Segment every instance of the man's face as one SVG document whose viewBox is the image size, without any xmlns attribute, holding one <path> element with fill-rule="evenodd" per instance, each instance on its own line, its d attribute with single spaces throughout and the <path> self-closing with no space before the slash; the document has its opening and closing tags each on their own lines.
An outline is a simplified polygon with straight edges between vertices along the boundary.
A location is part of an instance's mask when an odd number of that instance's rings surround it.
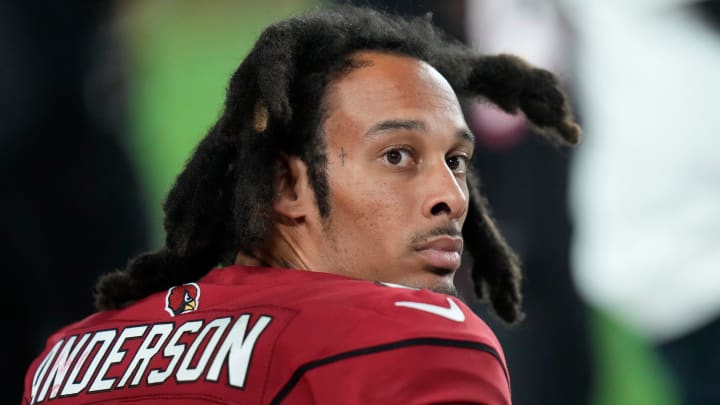
<svg viewBox="0 0 720 405">
<path fill-rule="evenodd" d="M 363 64 L 329 85 L 325 100 L 328 111 L 323 127 L 328 157 L 327 173 L 330 192 L 331 215 L 326 219 L 321 238 L 321 265 L 331 272 L 358 278 L 396 283 L 454 294 L 453 277 L 460 264 L 463 243 L 461 233 L 467 212 L 469 197 L 466 177 L 469 160 L 473 153 L 473 139 L 465 121 L 457 98 L 447 81 L 430 65 L 412 58 L 374 52 L 359 52 L 354 57 Z"/>
</svg>

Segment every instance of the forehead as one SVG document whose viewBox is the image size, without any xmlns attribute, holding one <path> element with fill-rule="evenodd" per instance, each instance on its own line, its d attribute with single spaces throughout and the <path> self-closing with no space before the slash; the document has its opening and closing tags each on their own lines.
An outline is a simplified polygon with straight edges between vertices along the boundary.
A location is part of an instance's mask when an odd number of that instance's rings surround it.
<svg viewBox="0 0 720 405">
<path fill-rule="evenodd" d="M 451 121 L 454 126 L 464 126 L 462 112 L 456 95 L 447 80 L 428 63 L 411 57 L 363 50 L 352 55 L 352 59 L 358 67 L 330 83 L 325 98 L 325 103 L 329 117 L 339 112 L 354 120 L 378 122 L 385 118 L 431 119 L 440 118 L 444 121 Z"/>
</svg>

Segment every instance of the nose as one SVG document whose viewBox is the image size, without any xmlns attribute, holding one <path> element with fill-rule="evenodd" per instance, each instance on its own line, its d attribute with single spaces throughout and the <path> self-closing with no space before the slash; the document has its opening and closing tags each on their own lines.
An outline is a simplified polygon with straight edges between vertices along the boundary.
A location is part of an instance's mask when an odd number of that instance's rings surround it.
<svg viewBox="0 0 720 405">
<path fill-rule="evenodd" d="M 426 175 L 423 179 L 421 186 L 425 196 L 423 206 L 423 215 L 430 218 L 444 215 L 451 219 L 460 219 L 467 212 L 468 202 L 467 187 L 464 178 L 457 177 L 447 165 L 443 159 L 440 163 L 433 165 L 433 167 L 428 167 Z"/>
</svg>

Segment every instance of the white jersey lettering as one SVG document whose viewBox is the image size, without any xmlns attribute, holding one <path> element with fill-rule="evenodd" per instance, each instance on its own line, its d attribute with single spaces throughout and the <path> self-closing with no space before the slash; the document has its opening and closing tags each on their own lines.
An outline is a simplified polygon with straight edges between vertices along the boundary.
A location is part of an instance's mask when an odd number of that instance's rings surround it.
<svg viewBox="0 0 720 405">
<path fill-rule="evenodd" d="M 72 396 L 84 392 L 101 392 L 138 386 L 161 384 L 171 378 L 178 382 L 205 381 L 218 382 L 223 368 L 227 369 L 228 383 L 231 387 L 244 388 L 250 367 L 253 352 L 260 337 L 273 319 L 269 316 L 261 314 L 251 326 L 251 314 L 243 314 L 238 317 L 227 316 L 209 320 L 190 320 L 179 324 L 171 323 L 161 323 L 150 325 L 131 325 L 118 330 L 110 329 L 69 336 L 57 342 L 41 362 L 32 380 L 31 404 L 62 397 Z"/>
<path fill-rule="evenodd" d="M 99 363 L 103 358 L 110 345 L 117 334 L 115 329 L 96 332 L 76 363 L 72 369 L 71 373 L 61 392 L 61 396 L 75 395 L 85 389 L 96 370 Z M 93 354 L 92 359 L 87 369 L 83 369 L 91 353 Z M 82 370 L 82 379 L 78 382 L 75 381 Z M 91 352 L 99 345 L 98 351 L 94 353 Z"/>
<path fill-rule="evenodd" d="M 43 399 L 47 390 L 47 384 L 45 384 L 46 388 L 42 391 L 42 397 L 38 397 L 38 390 L 47 372 L 50 368 L 55 357 L 60 348 L 63 344 L 65 340 L 59 340 L 45 357 L 39 366 L 34 376 L 31 389 L 31 403 L 34 404 Z"/>
<path fill-rule="evenodd" d="M 260 335 L 268 325 L 273 318 L 265 315 L 260 316 L 256 323 L 246 336 L 246 332 L 250 316 L 244 313 L 236 322 L 220 348 L 208 372 L 207 379 L 211 381 L 217 381 L 225 359 L 227 359 L 229 379 L 229 385 L 239 388 L 244 388 L 246 378 L 250 363 L 252 353 L 256 343 Z"/>
<path fill-rule="evenodd" d="M 116 379 L 115 378 L 105 379 L 104 378 L 112 364 L 121 363 L 127 351 L 121 349 L 127 339 L 136 338 L 142 336 L 147 328 L 147 326 L 126 327 L 122 332 L 119 337 L 115 342 L 109 354 L 105 359 L 96 377 L 90 387 L 89 392 L 108 390 L 112 387 Z"/>
<path fill-rule="evenodd" d="M 171 357 L 172 359 L 166 369 L 162 371 L 157 369 L 152 370 L 149 374 L 147 380 L 149 384 L 156 384 L 164 382 L 169 377 L 172 375 L 177 364 L 184 353 L 186 348 L 186 344 L 177 344 L 183 334 L 189 332 L 193 333 L 198 331 L 202 327 L 203 321 L 201 320 L 196 321 L 190 321 L 183 324 L 177 329 L 165 348 L 162 354 L 166 357 Z"/>
<path fill-rule="evenodd" d="M 174 324 L 170 323 L 164 323 L 154 325 L 142 343 L 125 372 L 117 386 L 119 388 L 126 386 L 128 379 L 135 374 L 130 386 L 137 386 L 140 382 L 152 358 L 156 355 L 172 332 Z M 158 337 L 157 341 L 153 344 L 156 336 Z"/>
<path fill-rule="evenodd" d="M 232 317 L 225 317 L 216 319 L 209 323 L 195 339 L 193 343 L 185 355 L 176 374 L 177 381 L 183 382 L 194 381 L 198 379 L 203 373 L 210 357 L 214 351 L 220 339 L 224 333 Z M 195 368 L 191 368 L 190 365 L 198 349 L 205 339 L 205 338 L 214 328 L 215 332 L 210 339 L 201 356 Z"/>
<path fill-rule="evenodd" d="M 63 383 L 69 367 L 73 362 L 81 349 L 89 338 L 91 334 L 87 333 L 80 340 L 77 344 L 73 344 L 78 336 L 73 336 L 67 340 L 55 363 L 48 376 L 38 401 L 42 401 L 47 391 L 47 387 L 51 387 L 50 399 L 54 398 L 57 396 L 59 389 Z"/>
</svg>

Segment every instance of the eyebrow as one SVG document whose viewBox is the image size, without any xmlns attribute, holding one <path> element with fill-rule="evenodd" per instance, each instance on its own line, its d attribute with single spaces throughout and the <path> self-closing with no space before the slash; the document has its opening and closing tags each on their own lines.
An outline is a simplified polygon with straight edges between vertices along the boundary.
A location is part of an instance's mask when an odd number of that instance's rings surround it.
<svg viewBox="0 0 720 405">
<path fill-rule="evenodd" d="M 367 137 L 377 135 L 386 132 L 397 130 L 402 130 L 427 132 L 427 128 L 424 122 L 417 120 L 395 119 L 388 119 L 375 124 L 363 135 Z M 475 144 L 475 136 L 468 128 L 462 128 L 455 133 L 457 137 Z"/>
</svg>

